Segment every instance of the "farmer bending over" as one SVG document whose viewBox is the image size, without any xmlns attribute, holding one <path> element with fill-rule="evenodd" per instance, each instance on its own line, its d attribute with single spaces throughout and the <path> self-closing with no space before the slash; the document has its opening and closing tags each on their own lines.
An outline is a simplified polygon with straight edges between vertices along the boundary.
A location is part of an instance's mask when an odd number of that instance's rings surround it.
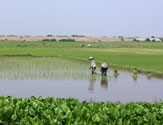
<svg viewBox="0 0 163 125">
<path fill-rule="evenodd" d="M 91 63 L 90 67 L 88 68 L 92 70 L 92 72 L 91 70 L 92 74 L 96 74 L 95 69 L 96 71 L 96 65 L 93 57 L 90 57 L 89 59 Z"/>
<path fill-rule="evenodd" d="M 109 64 L 104 63 L 102 64 L 101 65 L 101 74 L 102 76 L 106 76 L 107 75 L 108 65 Z"/>
</svg>

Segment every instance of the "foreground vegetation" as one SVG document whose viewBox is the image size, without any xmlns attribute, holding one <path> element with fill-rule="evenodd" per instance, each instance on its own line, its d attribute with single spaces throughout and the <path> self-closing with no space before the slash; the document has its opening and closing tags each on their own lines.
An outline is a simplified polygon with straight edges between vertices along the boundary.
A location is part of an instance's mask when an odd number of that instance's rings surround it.
<svg viewBox="0 0 163 125">
<path fill-rule="evenodd" d="M 58 99 L 51 98 L 47 98 L 43 99 L 42 97 L 37 98 L 33 97 L 29 98 L 31 99 L 23 98 L 25 99 L 11 97 L 1 96 L 0 99 L 0 123 L 7 124 L 14 124 L 29 125 L 33 124 L 34 125 L 39 124 L 37 125 L 46 124 L 56 124 L 60 125 L 65 124 L 76 124 L 80 125 L 89 124 L 126 124 L 124 125 L 131 124 L 163 124 L 163 103 L 161 102 L 152 104 L 140 102 L 135 103 L 123 104 L 119 103 L 103 102 L 98 103 L 94 102 L 79 102 L 78 100 L 72 99 L 64 99 L 56 98 Z"/>
<path fill-rule="evenodd" d="M 23 42 L 9 42 L 5 41 L 7 42 L 0 42 L 0 55 L 13 54 L 30 54 L 40 56 L 61 56 L 69 58 L 74 58 L 78 59 L 87 60 L 89 56 L 94 56 L 96 62 L 106 62 L 112 65 L 113 66 L 118 66 L 124 68 L 128 68 L 132 69 L 136 68 L 143 71 L 161 74 L 163 74 L 163 57 L 162 59 L 163 53 L 163 43 L 147 42 L 110 42 L 106 43 L 102 42 L 96 43 L 72 42 Z M 88 47 L 88 44 L 91 44 L 91 48 Z"/>
</svg>

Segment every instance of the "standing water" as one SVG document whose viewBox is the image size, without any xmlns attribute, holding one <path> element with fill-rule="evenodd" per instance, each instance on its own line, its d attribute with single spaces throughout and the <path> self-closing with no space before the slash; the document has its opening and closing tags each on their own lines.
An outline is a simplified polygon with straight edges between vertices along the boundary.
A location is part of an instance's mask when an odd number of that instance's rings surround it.
<svg viewBox="0 0 163 125">
<path fill-rule="evenodd" d="M 138 74 L 137 80 L 133 79 L 132 73 L 125 71 L 119 71 L 120 75 L 114 78 L 114 71 L 111 69 L 109 69 L 107 77 L 101 77 L 100 72 L 100 67 L 97 67 L 97 75 L 92 75 L 88 68 L 90 64 L 87 62 L 67 59 L 59 58 L 54 58 L 46 57 L 42 58 L 34 57 L 0 57 L 0 96 L 4 96 L 27 97 L 34 96 L 38 97 L 41 96 L 45 97 L 64 98 L 75 98 L 81 101 L 87 100 L 88 102 L 91 98 L 94 101 L 110 101 L 114 102 L 119 101 L 123 103 L 134 102 L 140 101 L 153 103 L 154 101 L 163 99 L 163 79 L 153 78 L 149 79 L 146 75 Z"/>
</svg>

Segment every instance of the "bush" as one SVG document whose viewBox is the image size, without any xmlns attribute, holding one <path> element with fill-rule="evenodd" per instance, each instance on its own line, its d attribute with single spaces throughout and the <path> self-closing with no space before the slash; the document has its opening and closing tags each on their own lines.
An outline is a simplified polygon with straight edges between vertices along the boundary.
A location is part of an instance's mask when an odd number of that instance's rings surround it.
<svg viewBox="0 0 163 125">
<path fill-rule="evenodd" d="M 41 41 L 49 42 L 51 40 L 49 39 L 44 39 Z"/>
<path fill-rule="evenodd" d="M 44 39 L 41 41 L 46 42 L 56 42 L 56 39 Z"/>
<path fill-rule="evenodd" d="M 51 39 L 51 42 L 56 42 L 56 39 Z"/>
<path fill-rule="evenodd" d="M 163 37 L 159 39 L 162 41 L 163 43 Z"/>
<path fill-rule="evenodd" d="M 85 47 L 83 46 L 85 45 L 80 45 L 81 48 Z"/>
<path fill-rule="evenodd" d="M 75 42 L 75 40 L 73 39 L 60 39 L 59 42 Z"/>
<path fill-rule="evenodd" d="M 137 41 L 135 37 L 133 40 L 133 41 Z"/>
<path fill-rule="evenodd" d="M 72 35 L 72 37 L 84 37 L 84 35 Z"/>
<path fill-rule="evenodd" d="M 53 35 L 47 35 L 47 37 L 53 37 Z"/>
<path fill-rule="evenodd" d="M 145 41 L 147 42 L 152 41 L 148 38 L 146 38 Z"/>
<path fill-rule="evenodd" d="M 118 38 L 125 38 L 122 36 L 118 36 Z"/>
<path fill-rule="evenodd" d="M 19 47 L 31 47 L 29 46 L 31 45 L 22 43 L 15 46 Z"/>
<path fill-rule="evenodd" d="M 135 71 L 137 71 L 137 68 L 134 68 Z"/>
</svg>

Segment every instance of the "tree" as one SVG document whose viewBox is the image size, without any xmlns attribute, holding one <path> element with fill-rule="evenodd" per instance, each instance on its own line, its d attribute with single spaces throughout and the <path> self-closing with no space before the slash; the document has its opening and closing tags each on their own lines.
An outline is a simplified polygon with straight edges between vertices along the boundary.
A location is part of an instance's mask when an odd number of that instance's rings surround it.
<svg viewBox="0 0 163 125">
<path fill-rule="evenodd" d="M 159 39 L 162 41 L 163 43 L 163 37 Z"/>
<path fill-rule="evenodd" d="M 84 35 L 72 35 L 72 37 L 84 37 Z"/>
<path fill-rule="evenodd" d="M 118 36 L 118 38 L 125 38 L 122 36 Z"/>
<path fill-rule="evenodd" d="M 49 39 L 44 39 L 41 41 L 48 42 L 51 40 Z"/>
<path fill-rule="evenodd" d="M 152 41 L 148 38 L 146 38 L 145 41 L 147 42 Z"/>
<path fill-rule="evenodd" d="M 51 39 L 51 42 L 56 42 L 56 39 Z"/>
<path fill-rule="evenodd" d="M 75 39 L 60 39 L 59 42 L 75 42 Z"/>
<path fill-rule="evenodd" d="M 53 37 L 53 35 L 47 35 L 47 37 Z"/>
<path fill-rule="evenodd" d="M 137 41 L 135 37 L 133 40 L 133 41 Z"/>
</svg>

